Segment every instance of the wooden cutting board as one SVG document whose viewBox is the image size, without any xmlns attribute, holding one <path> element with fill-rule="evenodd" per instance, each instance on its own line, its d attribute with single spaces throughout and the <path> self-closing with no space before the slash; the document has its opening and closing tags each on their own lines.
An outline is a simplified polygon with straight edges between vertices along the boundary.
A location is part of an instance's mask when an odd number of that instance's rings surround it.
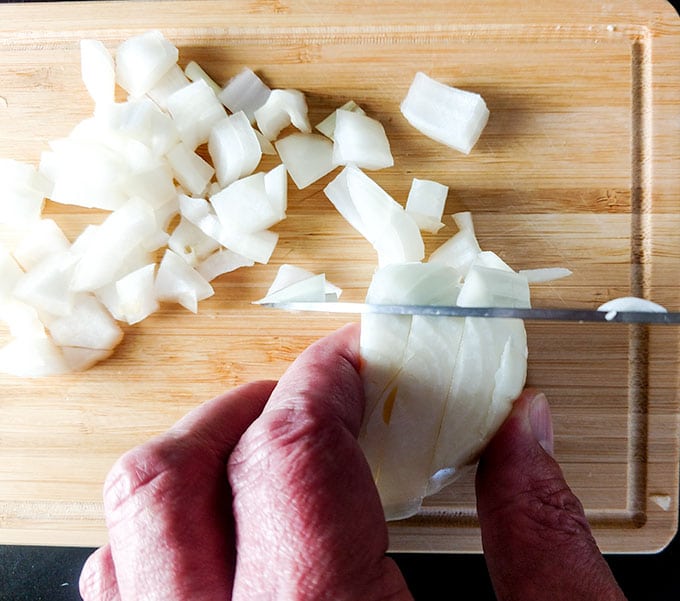
<svg viewBox="0 0 680 601">
<path fill-rule="evenodd" d="M 94 109 L 79 79 L 79 39 L 100 38 L 112 51 L 124 38 L 157 27 L 180 48 L 180 64 L 196 59 L 220 84 L 248 65 L 273 87 L 294 87 L 306 92 L 313 123 L 352 98 L 386 126 L 396 167 L 371 174 L 398 200 L 404 202 L 412 177 L 435 179 L 451 187 L 445 212 L 472 211 L 483 248 L 496 251 L 516 269 L 563 265 L 574 272 L 568 279 L 533 287 L 534 305 L 595 307 L 607 299 L 630 294 L 647 296 L 677 311 L 680 307 L 680 21 L 669 4 L 659 0 L 600 3 L 548 0 L 542 2 L 464 1 L 385 2 L 203 1 L 0 5 L 0 156 L 37 163 L 49 140 L 62 136 Z M 106 541 L 100 490 L 106 473 L 119 454 L 165 429 L 197 404 L 241 382 L 279 376 L 305 345 L 345 323 L 343 317 L 283 314 L 250 305 L 264 294 L 282 262 L 321 272 L 344 290 L 346 300 L 361 300 L 377 262 L 373 250 L 334 210 L 321 191 L 332 175 L 300 192 L 291 184 L 288 218 L 275 228 L 281 239 L 270 264 L 237 271 L 215 281 L 216 295 L 201 303 L 197 316 L 171 305 L 127 332 L 112 358 L 83 374 L 39 380 L 0 376 L 0 543 L 97 545 Z M 529 324 L 529 384 L 545 389 L 553 409 L 557 456 L 572 487 L 582 500 L 603 551 L 644 552 L 662 548 L 676 532 L 678 512 L 679 380 L 680 339 L 677 328 L 609 325 Z M 487 128 L 469 157 L 452 151 L 416 133 L 400 115 L 399 104 L 418 69 L 458 87 L 482 93 L 492 113 Z M 478 552 L 480 544 L 471 474 L 427 502 L 420 515 L 389 527 L 394 551 Z M 46 210 L 73 237 L 103 214 L 48 204 Z M 455 232 L 451 221 L 438 235 L 426 235 L 427 253 Z"/>
</svg>

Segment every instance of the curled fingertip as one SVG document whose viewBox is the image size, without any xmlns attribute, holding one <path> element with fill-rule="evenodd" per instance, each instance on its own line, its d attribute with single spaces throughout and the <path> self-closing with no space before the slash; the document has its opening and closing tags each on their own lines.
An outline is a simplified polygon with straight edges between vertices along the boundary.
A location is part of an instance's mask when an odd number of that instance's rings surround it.
<svg viewBox="0 0 680 601">
<path fill-rule="evenodd" d="M 84 565 L 80 575 L 79 584 L 80 594 L 84 601 L 121 601 L 114 565 L 109 544 L 98 549 L 89 556 Z"/>
</svg>

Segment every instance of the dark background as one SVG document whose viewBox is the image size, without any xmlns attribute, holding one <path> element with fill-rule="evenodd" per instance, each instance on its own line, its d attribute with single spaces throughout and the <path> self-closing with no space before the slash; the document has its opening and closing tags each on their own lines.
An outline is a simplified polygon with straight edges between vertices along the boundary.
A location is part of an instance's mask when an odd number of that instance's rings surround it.
<svg viewBox="0 0 680 601">
<path fill-rule="evenodd" d="M 78 578 L 84 562 L 94 548 L 18 546 L 0 545 L 0 601 L 80 601 Z M 441 597 L 441 591 L 472 590 L 470 596 L 477 601 L 495 601 L 483 556 L 452 554 L 392 554 L 405 576 L 416 601 L 429 600 Z M 677 533 L 669 546 L 659 553 L 640 555 L 609 555 L 605 556 L 618 582 L 630 601 L 680 601 L 680 537 Z M 677 0 L 670 3 L 678 10 Z M 12 0 L 0 0 L 2 4 Z M 435 597 L 432 590 L 439 591 Z"/>
</svg>

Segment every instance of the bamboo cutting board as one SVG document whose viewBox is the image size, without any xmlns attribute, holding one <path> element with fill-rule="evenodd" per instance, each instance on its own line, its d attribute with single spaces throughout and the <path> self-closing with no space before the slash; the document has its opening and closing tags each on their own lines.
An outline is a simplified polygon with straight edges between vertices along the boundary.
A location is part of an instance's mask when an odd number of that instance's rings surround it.
<svg viewBox="0 0 680 601">
<path fill-rule="evenodd" d="M 99 38 L 112 50 L 127 37 L 155 27 L 180 48 L 180 63 L 197 60 L 220 84 L 248 65 L 273 87 L 302 89 L 307 95 L 313 124 L 351 98 L 384 124 L 395 156 L 395 167 L 371 175 L 398 200 L 404 203 L 412 177 L 435 179 L 451 187 L 445 212 L 472 211 L 482 247 L 497 252 L 516 269 L 556 265 L 573 270 L 571 278 L 532 288 L 534 305 L 595 307 L 608 298 L 635 294 L 680 310 L 680 21 L 669 4 L 660 0 L 597 3 L 555 0 L 541 2 L 459 1 L 389 2 L 202 1 L 0 5 L 0 155 L 36 163 L 47 141 L 64 135 L 94 108 L 80 81 L 78 42 L 83 37 Z M 83 374 L 40 380 L 0 377 L 0 543 L 98 545 L 106 540 L 100 497 L 104 476 L 119 454 L 165 429 L 197 404 L 241 382 L 279 376 L 303 347 L 344 323 L 343 317 L 289 315 L 250 306 L 265 293 L 280 263 L 291 263 L 322 273 L 343 289 L 345 300 L 362 300 L 377 260 L 372 250 L 334 210 L 321 191 L 334 174 L 300 192 L 291 183 L 288 218 L 275 228 L 281 238 L 270 264 L 230 273 L 215 281 L 216 295 L 200 304 L 197 316 L 171 305 L 127 332 L 112 358 Z M 528 324 L 530 357 L 529 384 L 545 389 L 553 408 L 557 455 L 568 481 L 583 502 L 601 548 L 609 552 L 649 552 L 665 546 L 677 529 L 680 341 L 677 328 L 610 325 Z M 469 157 L 456 153 L 416 133 L 400 115 L 399 104 L 417 70 L 483 96 L 492 112 L 487 128 Z M 389 527 L 394 551 L 478 552 L 480 544 L 471 474 L 427 502 L 420 515 Z M 104 215 L 48 203 L 46 211 L 72 237 Z M 426 235 L 427 253 L 455 232 L 451 221 L 438 235 Z"/>
</svg>

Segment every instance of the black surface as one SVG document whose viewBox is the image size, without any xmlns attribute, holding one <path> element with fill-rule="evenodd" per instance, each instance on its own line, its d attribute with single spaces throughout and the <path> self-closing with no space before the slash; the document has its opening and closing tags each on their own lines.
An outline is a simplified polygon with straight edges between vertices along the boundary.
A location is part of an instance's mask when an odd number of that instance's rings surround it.
<svg viewBox="0 0 680 601">
<path fill-rule="evenodd" d="M 18 546 L 0 546 L 0 601 L 79 601 L 78 580 L 81 568 L 92 549 L 80 548 Z M 483 558 L 479 555 L 392 554 L 404 573 L 416 601 L 437 599 L 432 589 L 449 591 L 469 588 L 475 593 L 470 597 L 478 601 L 495 601 Z M 680 601 L 680 541 L 677 535 L 672 543 L 660 553 L 648 555 L 606 555 L 615 576 L 630 601 Z"/>
</svg>

